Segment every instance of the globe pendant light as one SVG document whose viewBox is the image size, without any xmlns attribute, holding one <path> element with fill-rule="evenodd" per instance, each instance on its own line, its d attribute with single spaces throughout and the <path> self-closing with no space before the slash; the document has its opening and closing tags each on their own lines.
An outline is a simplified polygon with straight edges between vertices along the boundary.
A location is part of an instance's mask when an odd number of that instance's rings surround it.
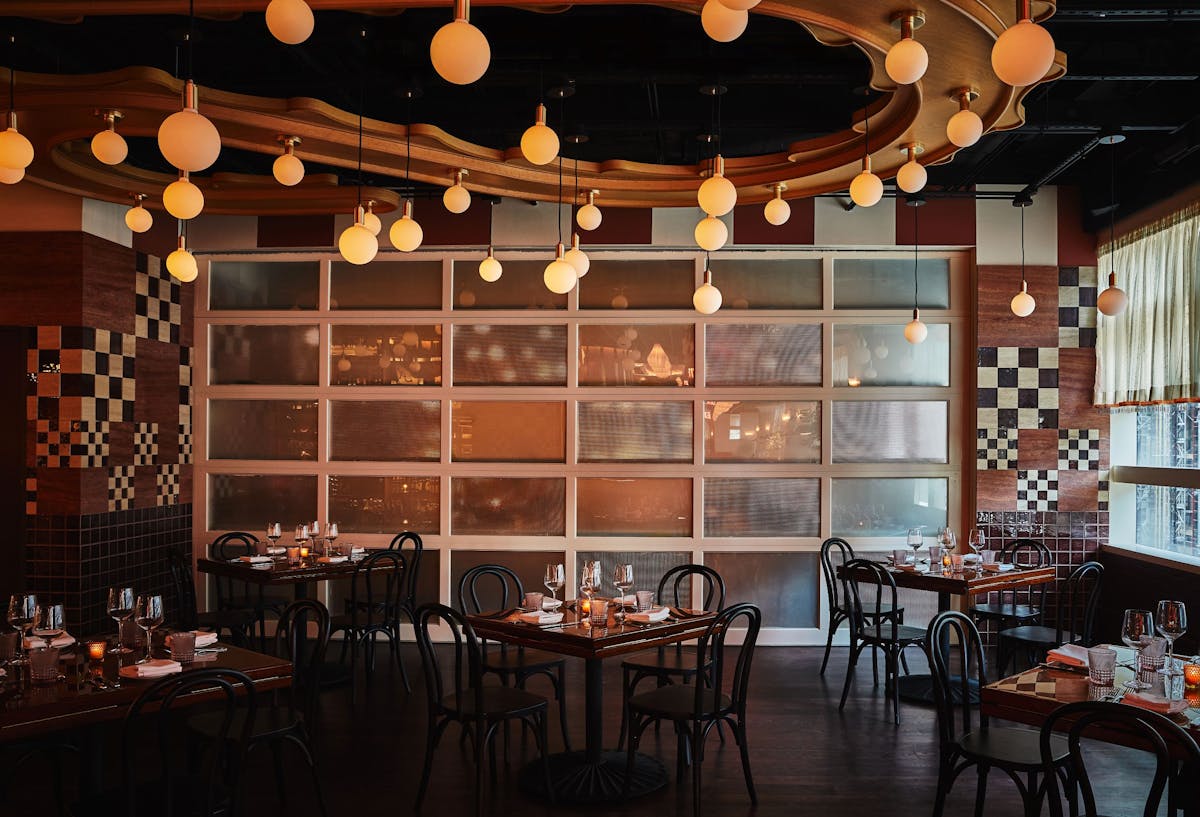
<svg viewBox="0 0 1200 817">
<path fill-rule="evenodd" d="M 852 200 L 857 206 L 868 207 L 874 206 L 881 200 L 883 193 L 883 184 L 881 179 L 872 172 L 869 139 L 870 114 L 868 110 L 864 115 L 863 121 L 864 131 L 864 153 L 861 172 L 852 181 L 849 188 L 849 193 Z"/>
<path fill-rule="evenodd" d="M 469 0 L 454 0 L 454 20 L 444 25 L 435 33 L 430 45 L 430 57 L 436 72 L 448 82 L 459 85 L 471 84 L 481 78 L 489 67 L 491 54 L 490 46 L 484 34 L 469 21 Z"/>
<path fill-rule="evenodd" d="M 450 213 L 460 214 L 466 211 L 471 205 L 471 197 L 469 192 L 462 184 L 463 176 L 468 175 L 468 171 L 461 169 L 455 172 L 453 185 L 445 190 L 443 197 L 443 204 Z"/>
<path fill-rule="evenodd" d="M 14 184 L 24 176 L 24 171 L 31 163 L 34 157 L 34 150 L 30 141 L 18 131 L 15 109 L 15 70 L 10 68 L 10 85 L 9 89 L 10 105 L 8 113 L 8 128 L 0 133 L 0 170 L 9 171 L 4 174 L 5 183 Z M 11 44 L 15 43 L 15 37 L 9 36 L 11 58 Z M 19 177 L 14 171 L 21 171 Z"/>
<path fill-rule="evenodd" d="M 171 165 L 183 171 L 196 172 L 204 170 L 211 166 L 219 156 L 221 145 L 219 133 L 211 121 L 198 112 L 196 86 L 190 78 L 185 82 L 183 108 L 165 119 L 159 128 L 157 136 L 160 152 Z"/>
<path fill-rule="evenodd" d="M 904 193 L 918 193 L 926 186 L 928 175 L 926 168 L 917 161 L 916 156 L 924 152 L 924 146 L 916 141 L 901 146 L 900 150 L 907 155 L 907 162 L 901 166 L 896 176 L 896 184 Z"/>
<path fill-rule="evenodd" d="M 195 258 L 186 248 L 186 240 L 185 235 L 179 234 L 177 248 L 168 255 L 165 262 L 169 274 L 182 282 L 187 283 L 194 281 L 198 275 L 198 266 Z"/>
<path fill-rule="evenodd" d="M 737 11 L 749 11 L 759 4 L 760 0 L 720 0 L 721 4 L 729 9 Z"/>
<path fill-rule="evenodd" d="M 304 163 L 294 154 L 295 145 L 300 144 L 301 138 L 293 136 L 281 136 L 277 139 L 284 145 L 284 153 L 275 159 L 272 168 L 273 175 L 277 182 L 285 186 L 294 186 L 303 180 L 305 173 Z"/>
<path fill-rule="evenodd" d="M 1047 30 L 1032 20 L 1030 5 L 1030 0 L 1017 0 L 1016 22 L 1002 33 L 993 46 L 991 54 L 991 64 L 996 75 L 1002 82 L 1015 87 L 1022 87 L 1034 84 L 1044 78 L 1053 65 L 1056 51 L 1054 40 Z"/>
<path fill-rule="evenodd" d="M 377 237 L 380 233 L 382 228 L 382 223 L 378 216 L 373 213 L 374 200 L 368 200 L 365 204 L 365 211 L 363 215 L 363 224 L 371 233 Z"/>
<path fill-rule="evenodd" d="M 914 306 L 912 319 L 904 328 L 904 337 L 911 344 L 916 345 L 922 343 L 928 335 L 927 326 L 920 320 L 919 301 L 919 208 L 925 203 L 924 198 L 918 195 L 909 195 L 906 199 L 906 204 L 914 208 Z"/>
<path fill-rule="evenodd" d="M 566 294 L 573 288 L 579 276 L 575 267 L 565 260 L 564 246 L 561 242 L 556 245 L 556 258 L 548 264 L 544 271 L 544 283 L 549 290 L 557 294 Z"/>
<path fill-rule="evenodd" d="M 712 283 L 712 275 L 708 256 L 706 252 L 705 265 L 702 284 L 695 291 L 693 295 L 693 304 L 695 309 L 702 314 L 712 314 L 718 311 L 722 303 L 722 294 Z"/>
<path fill-rule="evenodd" d="M 423 239 L 423 231 L 420 225 L 412 217 L 413 204 L 412 200 L 405 200 L 401 217 L 394 222 L 389 231 L 389 239 L 395 248 L 403 252 L 411 252 L 416 250 L 420 245 Z"/>
<path fill-rule="evenodd" d="M 744 32 L 748 24 L 749 14 L 747 10 L 736 10 L 725 5 L 719 0 L 706 0 L 701 12 L 701 21 L 703 30 L 712 40 L 725 43 L 734 41 Z"/>
<path fill-rule="evenodd" d="M 122 118 L 122 112 L 115 110 L 106 110 L 99 113 L 101 117 L 106 123 L 108 128 L 95 134 L 91 141 L 91 150 L 96 159 L 107 165 L 117 165 L 124 161 L 128 154 L 128 146 L 125 139 L 115 131 L 115 123 Z"/>
<path fill-rule="evenodd" d="M 1014 315 L 1021 318 L 1027 317 L 1035 311 L 1036 304 L 1035 300 L 1028 292 L 1028 287 L 1025 275 L 1025 242 L 1024 215 L 1026 207 L 1032 204 L 1032 198 L 1026 194 L 1019 194 L 1013 198 L 1012 206 L 1020 208 L 1020 224 L 1021 233 L 1020 237 L 1021 259 L 1021 290 L 1011 299 L 1010 308 Z"/>
<path fill-rule="evenodd" d="M 594 201 L 599 192 L 598 190 L 590 190 L 587 195 L 587 203 L 580 208 L 576 214 L 576 223 L 582 229 L 588 231 L 592 231 L 598 228 L 602 222 L 602 212 L 599 207 L 595 205 Z"/>
<path fill-rule="evenodd" d="M 554 130 L 546 126 L 546 106 L 540 102 L 536 109 L 535 123 L 524 132 L 520 141 L 520 148 L 523 155 L 530 163 L 537 165 L 546 165 L 553 161 L 558 155 L 560 145 L 558 137 Z"/>
<path fill-rule="evenodd" d="M 885 70 L 889 77 L 899 85 L 908 85 L 918 82 L 924 75 L 928 67 L 928 53 L 922 44 L 914 39 L 913 32 L 925 23 L 924 13 L 910 10 L 900 13 L 892 18 L 892 24 L 900 28 L 900 38 L 889 50 L 885 60 Z"/>
<path fill-rule="evenodd" d="M 699 221 L 694 232 L 694 237 L 698 246 L 709 252 L 716 251 L 722 248 L 728 240 L 728 228 L 722 220 L 716 217 L 709 215 Z"/>
<path fill-rule="evenodd" d="M 1097 301 L 1097 308 L 1102 314 L 1111 317 L 1121 314 L 1128 306 L 1128 295 L 1118 287 L 1115 271 L 1115 213 L 1117 206 L 1115 186 L 1115 145 L 1123 141 L 1125 137 L 1119 133 L 1105 133 L 1099 140 L 1110 147 L 1110 233 L 1109 250 L 1110 270 L 1108 278 L 1108 287 L 1099 294 Z"/>
<path fill-rule="evenodd" d="M 202 212 L 205 202 L 203 194 L 199 187 L 190 182 L 190 174 L 186 171 L 180 171 L 178 179 L 166 187 L 163 193 L 162 199 L 164 207 L 170 215 L 180 220 L 189 220 L 197 216 Z"/>
<path fill-rule="evenodd" d="M 363 223 L 364 210 L 361 205 L 355 208 L 354 223 L 341 233 L 338 244 L 341 255 L 348 262 L 357 265 L 365 265 L 375 258 L 378 251 L 378 241 L 376 237 Z"/>
<path fill-rule="evenodd" d="M 952 98 L 958 100 L 960 108 L 958 112 L 951 117 L 947 124 L 946 130 L 947 136 L 952 143 L 958 147 L 970 147 L 979 141 L 983 132 L 983 123 L 979 115 L 970 109 L 970 103 L 979 97 L 978 91 L 968 88 L 957 89 Z"/>
<path fill-rule="evenodd" d="M 493 247 L 489 245 L 487 255 L 480 263 L 478 270 L 480 277 L 487 282 L 495 282 L 501 278 L 503 270 L 501 263 L 494 256 L 494 252 Z"/>
<path fill-rule="evenodd" d="M 0 167 L 0 183 L 13 185 L 21 181 L 25 175 L 25 168 L 15 169 L 4 167 Z"/>
<path fill-rule="evenodd" d="M 715 158 L 713 174 L 700 185 L 697 196 L 699 205 L 708 215 L 717 216 L 722 216 L 730 212 L 737 203 L 737 189 L 724 175 L 724 161 L 722 155 L 718 154 Z"/>
<path fill-rule="evenodd" d="M 776 183 L 771 186 L 775 196 L 764 205 L 764 219 L 773 226 L 781 226 L 789 220 L 791 213 L 790 204 L 782 198 L 782 192 L 786 189 L 786 185 L 782 183 Z"/>
<path fill-rule="evenodd" d="M 574 233 L 571 248 L 562 257 L 576 269 L 578 279 L 584 277 L 590 268 L 590 260 L 584 251 L 580 250 L 578 233 Z"/>
<path fill-rule="evenodd" d="M 265 18 L 268 29 L 275 38 L 284 44 L 295 45 L 305 42 L 312 34 L 315 24 L 315 19 L 312 10 L 304 0 L 271 0 L 266 9 Z"/>
<path fill-rule="evenodd" d="M 137 194 L 133 196 L 135 204 L 125 212 L 125 223 L 132 232 L 139 233 L 146 233 L 153 226 L 153 215 L 142 205 L 146 196 L 142 194 Z"/>
</svg>

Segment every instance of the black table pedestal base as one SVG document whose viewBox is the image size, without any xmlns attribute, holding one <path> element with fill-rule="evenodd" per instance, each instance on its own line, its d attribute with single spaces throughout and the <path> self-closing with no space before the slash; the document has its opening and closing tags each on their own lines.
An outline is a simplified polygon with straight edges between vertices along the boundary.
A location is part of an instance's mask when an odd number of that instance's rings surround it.
<svg viewBox="0 0 1200 817">
<path fill-rule="evenodd" d="M 627 756 L 623 751 L 604 751 L 599 762 L 588 762 L 584 751 L 554 754 L 549 757 L 550 774 L 557 803 L 592 803 L 620 801 L 624 793 Z M 668 781 L 667 771 L 662 763 L 648 755 L 636 754 L 628 792 L 631 798 L 647 794 L 664 786 Z M 541 800 L 546 798 L 545 779 L 541 763 L 538 759 L 521 770 L 519 781 L 521 789 Z"/>
<path fill-rule="evenodd" d="M 933 677 L 926 674 L 914 674 L 912 675 L 903 675 L 898 678 L 898 692 L 900 699 L 910 703 L 925 704 L 930 705 L 934 703 Z M 956 676 L 952 678 L 952 692 L 955 703 L 961 703 L 960 691 L 962 682 L 960 677 Z M 979 692 L 978 685 L 973 679 L 969 684 L 970 703 L 976 706 L 979 702 Z"/>
</svg>

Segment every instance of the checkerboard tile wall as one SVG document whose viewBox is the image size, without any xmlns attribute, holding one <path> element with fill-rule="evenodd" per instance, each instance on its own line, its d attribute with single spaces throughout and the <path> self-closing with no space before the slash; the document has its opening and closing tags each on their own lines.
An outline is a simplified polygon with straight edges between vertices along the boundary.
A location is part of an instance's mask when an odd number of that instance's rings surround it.
<svg viewBox="0 0 1200 817">
<path fill-rule="evenodd" d="M 177 464 L 158 465 L 156 476 L 156 506 L 178 505 L 181 489 L 181 466 Z"/>
<path fill-rule="evenodd" d="M 1099 429 L 1059 429 L 1058 459 L 1058 470 L 1098 470 L 1100 463 L 1101 433 Z"/>
<path fill-rule="evenodd" d="M 64 421 L 56 419 L 37 419 L 36 424 L 35 449 L 35 462 L 39 467 L 76 468 L 101 467 L 107 465 L 110 449 L 110 423 L 78 420 Z"/>
<path fill-rule="evenodd" d="M 165 273 L 158 259 L 138 253 L 135 277 L 135 336 L 173 344 L 179 344 L 182 319 L 181 294 L 181 284 Z"/>
<path fill-rule="evenodd" d="M 135 490 L 134 485 L 135 470 L 134 466 L 117 466 L 108 469 L 108 507 L 109 511 L 127 510 L 133 507 Z"/>
<path fill-rule="evenodd" d="M 977 469 L 982 470 L 1004 470 L 1014 468 L 1018 458 L 1018 435 L 1016 429 L 998 428 L 978 428 L 977 433 Z"/>
<path fill-rule="evenodd" d="M 1015 429 L 1055 428 L 1058 424 L 1059 395 L 1058 388 L 1058 349 L 1041 347 L 979 347 L 978 352 L 977 389 L 977 428 L 990 429 L 1002 428 Z"/>
<path fill-rule="evenodd" d="M 158 441 L 159 425 L 155 423 L 148 423 L 142 422 L 136 424 L 134 435 L 134 465 L 150 465 L 155 463 L 158 457 L 159 449 Z"/>
<path fill-rule="evenodd" d="M 1104 512 L 1109 511 L 1110 495 L 1110 483 L 1109 476 L 1110 472 L 1108 470 L 1100 471 L 1098 483 L 1098 510 Z"/>
<path fill-rule="evenodd" d="M 1058 484 L 1058 470 L 1017 470 L 1017 487 L 1016 510 L 1041 512 L 1057 510 Z"/>
<path fill-rule="evenodd" d="M 28 469 L 26 475 L 24 486 L 25 494 L 25 512 L 27 516 L 36 516 L 37 512 L 37 482 L 36 470 L 32 469 Z"/>
<path fill-rule="evenodd" d="M 1097 269 L 1093 267 L 1060 267 L 1059 272 L 1058 304 L 1059 316 L 1059 346 L 1063 348 L 1090 348 L 1096 346 L 1097 304 L 1098 290 Z"/>
<path fill-rule="evenodd" d="M 83 343 L 80 373 L 63 374 L 62 396 L 79 396 L 82 400 L 82 418 L 88 420 L 119 422 L 134 422 L 136 336 L 100 329 L 85 329 L 79 331 Z"/>
</svg>

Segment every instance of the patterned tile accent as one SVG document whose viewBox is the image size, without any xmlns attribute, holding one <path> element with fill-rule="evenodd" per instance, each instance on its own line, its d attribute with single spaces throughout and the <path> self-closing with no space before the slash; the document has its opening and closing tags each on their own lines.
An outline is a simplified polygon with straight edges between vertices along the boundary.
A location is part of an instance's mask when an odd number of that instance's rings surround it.
<svg viewBox="0 0 1200 817">
<path fill-rule="evenodd" d="M 134 495 L 134 484 L 135 470 L 134 466 L 118 466 L 108 469 L 108 507 L 109 511 L 127 510 L 133 507 Z"/>
<path fill-rule="evenodd" d="M 134 465 L 151 465 L 157 460 L 159 451 L 158 439 L 159 427 L 157 423 L 143 423 L 136 423 L 134 435 Z"/>
<path fill-rule="evenodd" d="M 1017 496 L 1016 507 L 1017 511 L 1033 511 L 1037 512 L 1057 510 L 1058 474 L 1057 470 L 1017 470 Z"/>
<path fill-rule="evenodd" d="M 28 469 L 26 475 L 24 488 L 25 490 L 25 511 L 27 516 L 36 516 L 37 512 L 37 482 L 36 470 L 32 469 Z"/>
<path fill-rule="evenodd" d="M 191 406 L 191 393 L 192 371 L 191 359 L 192 351 L 190 347 L 180 347 L 180 357 L 179 384 L 180 388 L 179 399 L 180 406 Z"/>
<path fill-rule="evenodd" d="M 1109 511 L 1110 497 L 1110 483 L 1109 476 L 1110 472 L 1108 470 L 1100 471 L 1098 485 L 1098 510 L 1105 512 Z"/>
<path fill-rule="evenodd" d="M 1059 429 L 1058 460 L 1058 470 L 1098 470 L 1101 456 L 1100 429 Z"/>
<path fill-rule="evenodd" d="M 1018 437 L 1016 431 L 1005 428 L 978 428 L 977 433 L 977 470 L 1003 470 L 1013 468 L 1017 462 L 1018 454 Z"/>
<path fill-rule="evenodd" d="M 73 420 L 68 423 L 53 419 L 40 419 L 36 421 L 35 462 L 40 467 L 75 468 L 101 467 L 107 464 L 110 446 L 110 423 Z"/>
<path fill-rule="evenodd" d="M 978 354 L 977 424 L 979 428 L 990 429 L 1001 428 L 1016 429 L 1055 428 L 1058 424 L 1058 349 L 1042 347 L 979 347 Z"/>
<path fill-rule="evenodd" d="M 193 443 L 190 423 L 188 424 L 179 424 L 179 431 L 178 441 L 179 451 L 179 464 L 191 464 L 193 461 Z"/>
<path fill-rule="evenodd" d="M 179 345 L 182 319 L 181 298 L 182 288 L 179 283 L 164 273 L 158 259 L 139 254 L 135 283 L 135 336 Z"/>
<path fill-rule="evenodd" d="M 1059 346 L 1063 348 L 1075 348 L 1096 347 L 1096 306 L 1098 294 L 1097 268 L 1093 267 L 1062 267 L 1059 271 Z"/>
<path fill-rule="evenodd" d="M 62 374 L 62 397 L 80 397 L 82 419 L 89 420 L 119 422 L 133 422 L 136 391 L 134 378 L 135 368 L 136 339 L 134 335 L 99 329 L 72 330 L 77 336 L 78 348 L 82 349 L 79 372 Z"/>
<path fill-rule="evenodd" d="M 161 507 L 178 504 L 181 491 L 181 466 L 177 464 L 158 465 L 156 476 L 156 505 Z"/>
</svg>

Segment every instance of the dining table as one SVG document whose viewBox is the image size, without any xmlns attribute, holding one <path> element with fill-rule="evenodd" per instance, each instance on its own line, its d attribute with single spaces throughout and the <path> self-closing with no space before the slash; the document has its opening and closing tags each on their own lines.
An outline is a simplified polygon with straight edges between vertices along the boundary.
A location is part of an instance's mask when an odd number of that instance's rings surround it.
<svg viewBox="0 0 1200 817">
<path fill-rule="evenodd" d="M 296 599 L 311 598 L 311 585 L 315 582 L 351 579 L 361 559 L 345 558 L 341 561 L 322 561 L 323 557 L 309 556 L 299 564 L 293 565 L 287 562 L 286 557 L 258 563 L 237 559 L 227 561 L 208 558 L 197 559 L 197 567 L 200 572 L 215 576 L 261 586 L 291 586 Z"/>
<path fill-rule="evenodd" d="M 717 613 L 672 607 L 666 620 L 644 624 L 616 622 L 611 606 L 605 626 L 594 625 L 576 612 L 574 603 L 566 603 L 563 622 L 549 626 L 525 623 L 516 609 L 471 615 L 467 618 L 477 637 L 584 659 L 584 708 L 585 750 L 557 753 L 548 758 L 555 800 L 572 804 L 620 801 L 625 794 L 627 753 L 619 750 L 605 750 L 603 733 L 604 697 L 602 667 L 605 659 L 694 639 L 705 633 Z M 669 779 L 666 769 L 657 759 L 637 752 L 628 787 L 628 796 L 635 797 L 660 789 Z M 520 786 L 538 799 L 547 797 L 540 761 L 527 766 L 520 775 Z"/>
</svg>

